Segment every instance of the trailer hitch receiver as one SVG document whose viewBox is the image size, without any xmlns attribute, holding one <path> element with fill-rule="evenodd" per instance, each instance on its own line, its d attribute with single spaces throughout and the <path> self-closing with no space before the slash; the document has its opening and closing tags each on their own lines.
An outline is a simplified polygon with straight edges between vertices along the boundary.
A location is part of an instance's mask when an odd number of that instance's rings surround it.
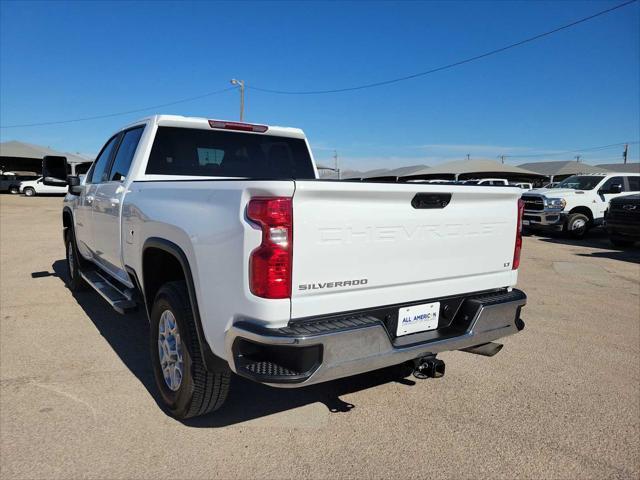
<svg viewBox="0 0 640 480">
<path fill-rule="evenodd" d="M 415 360 L 415 365 L 413 373 L 414 377 L 419 379 L 432 378 L 439 378 L 445 375 L 445 365 L 444 361 L 437 359 L 435 355 L 432 356 L 424 357 Z"/>
</svg>

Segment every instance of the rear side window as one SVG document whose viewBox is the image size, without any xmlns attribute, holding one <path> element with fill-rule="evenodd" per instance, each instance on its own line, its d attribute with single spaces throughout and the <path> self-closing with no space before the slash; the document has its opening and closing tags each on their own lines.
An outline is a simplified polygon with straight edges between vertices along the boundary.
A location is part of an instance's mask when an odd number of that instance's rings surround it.
<svg viewBox="0 0 640 480">
<path fill-rule="evenodd" d="M 629 186 L 629 191 L 636 192 L 640 192 L 640 176 L 630 176 L 626 178 L 628 178 Z"/>
<path fill-rule="evenodd" d="M 159 127 L 156 135 L 146 170 L 148 174 L 262 178 L 295 179 L 311 179 L 315 178 L 310 156 L 305 141 L 300 139 L 248 133 L 168 127 Z"/>
<path fill-rule="evenodd" d="M 144 126 L 126 131 L 123 137 L 114 160 L 111 170 L 110 179 L 112 181 L 123 181 L 127 175 L 141 136 L 144 129 Z"/>
</svg>

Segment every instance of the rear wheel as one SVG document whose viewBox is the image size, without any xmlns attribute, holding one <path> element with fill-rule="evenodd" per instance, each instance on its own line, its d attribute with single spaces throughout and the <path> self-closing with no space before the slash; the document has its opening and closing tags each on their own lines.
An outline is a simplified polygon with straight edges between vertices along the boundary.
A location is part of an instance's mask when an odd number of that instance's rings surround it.
<svg viewBox="0 0 640 480">
<path fill-rule="evenodd" d="M 36 195 L 35 189 L 34 189 L 31 187 L 26 187 L 23 192 L 25 196 L 31 197 Z"/>
<path fill-rule="evenodd" d="M 19 192 L 19 187 L 16 185 L 11 185 L 9 188 L 9 192 L 12 194 L 18 194 Z"/>
<path fill-rule="evenodd" d="M 151 313 L 151 332 L 150 339 L 151 359 L 155 378 L 163 403 L 172 415 L 180 419 L 184 419 L 201 415 L 217 410 L 224 403 L 229 389 L 231 372 L 228 368 L 222 371 L 210 372 L 206 370 L 197 337 L 193 315 L 185 281 L 173 281 L 163 285 L 156 296 Z"/>
<path fill-rule="evenodd" d="M 584 237 L 588 230 L 589 224 L 589 218 L 585 215 L 581 213 L 574 213 L 569 215 L 566 225 L 566 230 L 569 235 L 573 238 L 580 239 Z"/>
</svg>

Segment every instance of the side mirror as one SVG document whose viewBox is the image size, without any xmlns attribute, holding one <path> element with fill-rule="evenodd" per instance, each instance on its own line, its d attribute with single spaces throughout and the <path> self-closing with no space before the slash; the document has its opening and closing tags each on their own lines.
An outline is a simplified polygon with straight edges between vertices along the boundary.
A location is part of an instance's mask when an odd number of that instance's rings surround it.
<svg viewBox="0 0 640 480">
<path fill-rule="evenodd" d="M 48 186 L 56 186 L 63 187 L 67 185 L 67 161 L 66 157 L 60 156 L 45 156 L 42 163 L 43 183 Z"/>
<path fill-rule="evenodd" d="M 81 194 L 83 190 L 83 186 L 81 184 L 81 180 L 79 176 L 67 176 L 67 178 L 66 182 L 69 186 L 69 193 L 73 195 L 79 195 Z"/>
</svg>

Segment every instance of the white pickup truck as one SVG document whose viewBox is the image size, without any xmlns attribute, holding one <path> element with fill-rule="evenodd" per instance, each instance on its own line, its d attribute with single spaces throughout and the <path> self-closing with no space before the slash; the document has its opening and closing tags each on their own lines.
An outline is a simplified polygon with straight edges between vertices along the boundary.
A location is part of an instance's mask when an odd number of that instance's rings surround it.
<svg viewBox="0 0 640 480">
<path fill-rule="evenodd" d="M 522 195 L 525 206 L 523 222 L 525 228 L 554 230 L 563 231 L 575 238 L 581 238 L 587 233 L 589 229 L 603 224 L 605 213 L 611 200 L 620 196 L 636 193 L 640 193 L 640 175 L 631 173 L 604 173 L 600 174 L 584 174 L 570 176 L 552 188 L 546 188 L 530 190 Z"/>
<path fill-rule="evenodd" d="M 319 180 L 307 140 L 300 129 L 161 115 L 134 122 L 110 137 L 83 181 L 66 175 L 65 157 L 48 157 L 42 162 L 46 183 L 69 186 L 62 213 L 70 289 L 92 286 L 116 311 L 125 312 L 143 304 L 150 322 L 151 360 L 160 394 L 170 414 L 182 419 L 211 412 L 224 403 L 232 373 L 277 387 L 298 387 L 400 364 L 410 366 L 416 376 L 442 376 L 445 364 L 435 354 L 452 349 L 491 356 L 502 346 L 491 342 L 525 328 L 519 313 L 526 302 L 526 295 L 515 287 L 521 247 L 521 189 L 513 187 L 496 188 L 443 184 L 394 184 Z"/>
<path fill-rule="evenodd" d="M 47 185 L 43 184 L 43 177 L 40 177 L 34 180 L 27 180 L 19 183 L 18 191 L 26 196 L 31 197 L 38 195 L 48 194 L 51 195 L 55 194 L 64 195 L 67 193 L 67 188 L 63 186 Z"/>
</svg>

